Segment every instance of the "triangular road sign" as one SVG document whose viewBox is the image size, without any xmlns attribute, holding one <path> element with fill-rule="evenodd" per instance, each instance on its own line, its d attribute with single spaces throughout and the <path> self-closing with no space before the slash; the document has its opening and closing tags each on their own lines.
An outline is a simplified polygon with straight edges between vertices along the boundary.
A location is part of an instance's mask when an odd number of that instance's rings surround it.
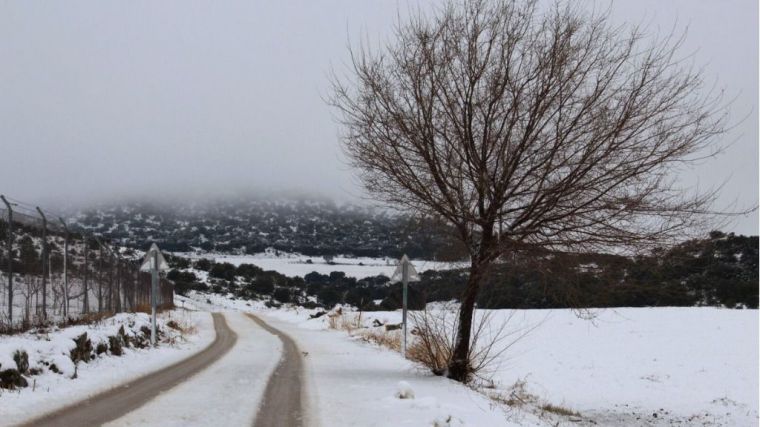
<svg viewBox="0 0 760 427">
<path fill-rule="evenodd" d="M 411 262 L 407 256 L 403 255 L 396 268 L 391 278 L 391 283 L 401 282 L 403 279 L 403 267 L 405 263 L 407 265 L 408 281 L 411 282 L 416 282 L 421 280 L 416 270 Z"/>
<path fill-rule="evenodd" d="M 154 256 L 157 252 L 158 263 L 157 268 L 160 271 L 165 271 L 169 270 L 169 266 L 157 245 L 154 242 L 146 254 L 143 262 L 139 270 L 145 272 L 150 272 L 153 266 Z"/>
</svg>

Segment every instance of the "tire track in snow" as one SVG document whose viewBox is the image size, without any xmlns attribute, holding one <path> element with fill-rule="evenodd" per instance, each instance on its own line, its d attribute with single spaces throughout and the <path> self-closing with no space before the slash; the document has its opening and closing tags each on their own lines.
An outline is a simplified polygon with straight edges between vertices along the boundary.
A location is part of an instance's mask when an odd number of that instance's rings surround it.
<svg viewBox="0 0 760 427">
<path fill-rule="evenodd" d="M 283 349 L 281 359 L 267 384 L 261 406 L 260 406 L 254 422 L 254 427 L 300 427 L 304 425 L 304 412 L 302 406 L 302 382 L 303 366 L 301 354 L 295 342 L 290 336 L 268 324 L 253 314 L 246 313 L 247 316 L 267 331 L 276 336 L 282 341 Z"/>
</svg>

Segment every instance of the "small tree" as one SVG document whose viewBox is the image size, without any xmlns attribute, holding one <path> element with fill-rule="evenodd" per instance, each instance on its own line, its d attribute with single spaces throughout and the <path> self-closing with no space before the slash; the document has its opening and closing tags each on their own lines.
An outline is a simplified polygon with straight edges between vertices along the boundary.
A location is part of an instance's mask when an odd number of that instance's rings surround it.
<svg viewBox="0 0 760 427">
<path fill-rule="evenodd" d="M 670 177 L 677 167 L 694 160 L 724 131 L 726 110 L 715 95 L 703 93 L 701 76 L 676 56 L 681 41 L 669 37 L 659 41 L 645 36 L 640 28 L 611 27 L 606 14 L 590 14 L 559 3 L 542 12 L 533 1 L 505 1 L 470 0 L 448 2 L 434 17 L 414 16 L 396 27 L 396 40 L 375 51 L 363 47 L 353 51 L 349 78 L 335 77 L 331 103 L 339 112 L 345 152 L 370 193 L 393 206 L 442 220 L 452 226 L 470 256 L 469 278 L 461 299 L 457 337 L 446 375 L 463 382 L 471 376 L 470 351 L 473 308 L 487 269 L 496 259 L 508 260 L 507 255 L 536 248 L 581 251 L 666 244 L 698 228 L 715 193 L 686 195 Z"/>
</svg>

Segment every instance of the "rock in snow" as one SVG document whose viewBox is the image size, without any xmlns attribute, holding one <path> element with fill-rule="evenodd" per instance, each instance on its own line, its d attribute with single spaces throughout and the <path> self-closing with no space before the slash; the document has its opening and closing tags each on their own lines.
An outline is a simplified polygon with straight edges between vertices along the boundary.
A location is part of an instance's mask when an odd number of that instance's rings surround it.
<svg viewBox="0 0 760 427">
<path fill-rule="evenodd" d="M 397 385 L 397 390 L 396 397 L 400 399 L 415 399 L 414 391 L 409 383 L 405 381 L 400 381 Z"/>
</svg>

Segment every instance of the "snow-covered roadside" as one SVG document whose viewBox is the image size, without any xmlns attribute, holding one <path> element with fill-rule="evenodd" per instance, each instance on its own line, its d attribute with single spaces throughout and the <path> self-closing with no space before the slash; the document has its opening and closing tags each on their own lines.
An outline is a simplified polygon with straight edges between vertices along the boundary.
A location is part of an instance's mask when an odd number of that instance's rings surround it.
<svg viewBox="0 0 760 427">
<path fill-rule="evenodd" d="M 106 425 L 111 426 L 135 426 L 150 425 L 167 427 L 176 426 L 209 426 L 218 425 L 239 426 L 250 425 L 254 418 L 268 380 L 280 358 L 282 345 L 279 339 L 261 328 L 241 313 L 227 312 L 224 316 L 229 327 L 236 333 L 238 338 L 234 347 L 221 359 L 191 378 L 168 391 L 163 393 L 142 407 Z"/>
<path fill-rule="evenodd" d="M 514 426 L 525 425 L 508 420 L 509 416 L 505 409 L 482 395 L 460 384 L 442 377 L 436 377 L 395 352 L 349 340 L 344 332 L 308 328 L 284 320 L 273 311 L 258 313 L 271 325 L 290 335 L 298 344 L 299 348 L 305 355 L 308 391 L 307 396 L 312 417 L 322 427 L 357 426 Z M 408 398 L 399 398 L 403 394 Z"/>
<path fill-rule="evenodd" d="M 101 355 L 87 363 L 79 362 L 76 372 L 77 377 L 73 380 L 74 366 L 68 354 L 74 346 L 73 339 L 86 332 L 92 341 L 94 350 L 97 342 L 101 342 L 109 336 L 116 335 L 121 326 L 125 324 L 125 331 L 139 331 L 141 327 L 149 324 L 148 316 L 140 313 L 134 314 L 123 313 L 103 320 L 95 324 L 74 326 L 56 330 L 44 335 L 26 333 L 21 335 L 0 337 L 0 362 L 4 369 L 16 366 L 11 354 L 18 349 L 26 349 L 29 356 L 30 367 L 39 367 L 41 360 L 53 361 L 61 374 L 53 372 L 44 364 L 41 374 L 28 377 L 29 387 L 13 390 L 0 390 L 0 425 L 14 425 L 77 402 L 131 380 L 175 363 L 204 349 L 213 341 L 215 334 L 211 315 L 205 312 L 177 309 L 161 313 L 159 319 L 161 328 L 168 332 L 158 349 L 139 349 L 124 347 L 122 356 Z M 172 319 L 188 332 L 181 335 L 165 325 Z"/>
<path fill-rule="evenodd" d="M 507 401 L 514 393 L 530 403 L 513 407 L 508 420 L 524 425 L 551 421 L 574 425 L 639 425 L 654 426 L 679 425 L 741 426 L 758 425 L 758 310 L 734 310 L 705 307 L 663 308 L 628 308 L 597 310 L 593 320 L 579 319 L 572 310 L 495 310 L 491 311 L 496 328 L 509 318 L 508 330 L 531 330 L 504 354 L 492 372 L 493 388 L 480 390 L 484 393 Z M 333 392 L 340 394 L 341 372 L 348 368 L 362 370 L 355 377 L 369 378 L 371 372 L 379 372 L 377 380 L 349 383 L 348 390 L 372 388 L 380 399 L 386 397 L 390 382 L 382 379 L 404 377 L 416 389 L 413 378 L 428 375 L 393 352 L 350 338 L 345 331 L 330 331 L 327 316 L 309 320 L 309 315 L 319 311 L 292 308 L 268 309 L 262 303 L 229 299 L 211 294 L 208 301 L 231 308 L 262 313 L 269 322 L 288 333 L 302 345 L 316 349 L 306 359 L 310 371 L 318 373 L 313 387 L 321 398 L 326 395 L 328 407 Z M 362 324 L 370 330 L 375 319 L 384 324 L 401 322 L 401 312 L 362 312 Z M 551 408 L 580 413 L 581 417 L 564 417 L 553 412 Z M 360 409 L 374 402 L 357 402 L 346 397 Z M 321 378 L 322 370 L 333 371 L 330 378 Z M 357 410 L 355 415 L 373 413 L 371 409 Z M 366 420 L 352 420 L 359 425 L 367 424 Z M 347 418 L 339 422 L 350 426 L 351 420 Z M 504 418 L 497 426 L 509 422 Z"/>
<path fill-rule="evenodd" d="M 758 310 L 735 310 L 704 307 L 682 308 L 658 308 L 626 308 L 595 311 L 593 320 L 580 319 L 572 310 L 492 310 L 490 314 L 496 328 L 508 320 L 507 331 L 530 331 L 501 356 L 499 362 L 489 374 L 493 379 L 493 388 L 482 389 L 483 393 L 507 400 L 515 392 L 531 402 L 520 411 L 512 411 L 510 418 L 528 426 L 534 415 L 572 425 L 591 423 L 598 425 L 635 425 L 658 426 L 674 425 L 745 426 L 758 425 Z M 315 310 L 293 309 L 268 310 L 267 316 L 297 325 L 301 329 L 319 330 L 328 328 L 327 316 L 308 320 Z M 362 324 L 370 329 L 375 319 L 384 324 L 401 322 L 401 312 L 362 312 Z M 562 417 L 542 409 L 545 404 L 579 413 L 580 417 Z"/>
<path fill-rule="evenodd" d="M 323 319 L 307 320 L 311 310 L 268 310 L 261 303 L 235 300 L 212 294 L 191 293 L 191 297 L 198 306 L 253 312 L 262 317 L 272 326 L 290 335 L 297 343 L 304 356 L 307 413 L 312 424 L 324 427 L 355 426 L 408 426 L 431 425 L 440 427 L 449 426 L 516 426 L 525 424 L 508 420 L 509 415 L 504 408 L 477 392 L 445 378 L 434 376 L 416 364 L 405 359 L 395 352 L 349 339 L 345 332 L 326 329 Z M 396 394 L 410 388 L 415 398 L 401 399 Z M 528 415 L 521 420 L 539 421 Z"/>
</svg>

